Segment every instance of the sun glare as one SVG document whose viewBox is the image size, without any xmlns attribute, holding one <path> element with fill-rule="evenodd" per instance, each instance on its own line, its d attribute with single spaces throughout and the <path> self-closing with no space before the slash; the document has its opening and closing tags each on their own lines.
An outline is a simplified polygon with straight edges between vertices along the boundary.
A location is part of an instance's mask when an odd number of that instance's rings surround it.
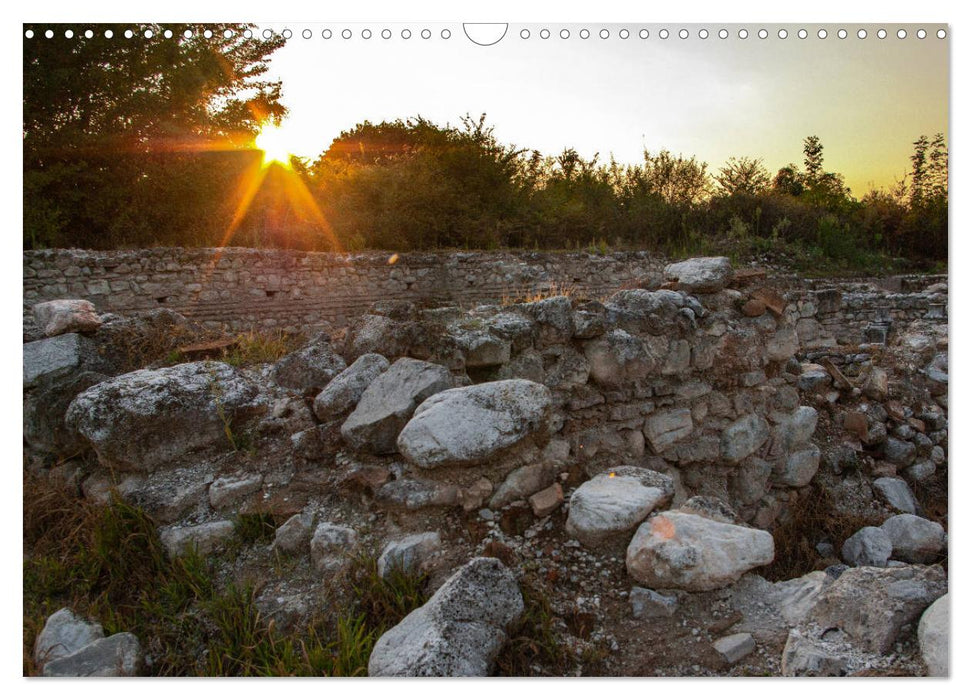
<svg viewBox="0 0 971 700">
<path fill-rule="evenodd" d="M 265 166 L 275 162 L 289 167 L 292 153 L 286 131 L 279 126 L 267 122 L 261 129 L 255 140 L 256 148 L 263 152 L 263 160 Z"/>
</svg>

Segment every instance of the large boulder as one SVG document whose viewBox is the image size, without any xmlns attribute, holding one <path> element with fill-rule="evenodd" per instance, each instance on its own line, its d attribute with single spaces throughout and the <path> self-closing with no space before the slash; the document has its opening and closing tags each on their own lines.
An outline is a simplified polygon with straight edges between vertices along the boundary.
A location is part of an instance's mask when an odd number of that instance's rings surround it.
<svg viewBox="0 0 971 700">
<path fill-rule="evenodd" d="M 771 563 L 774 557 L 774 541 L 772 535 L 765 531 L 718 521 L 690 513 L 667 511 L 651 518 L 639 527 L 627 549 L 626 560 L 628 572 L 637 581 L 653 588 L 672 588 L 690 591 L 706 591 L 723 587 L 737 581 L 747 570 Z"/>
<path fill-rule="evenodd" d="M 543 385 L 526 380 L 511 379 L 446 390 L 431 396 L 422 403 L 397 438 L 398 449 L 404 457 L 421 468 L 470 465 L 483 462 L 513 447 L 531 435 L 547 430 L 552 398 L 550 390 Z"/>
<path fill-rule="evenodd" d="M 66 333 L 95 332 L 102 324 L 102 320 L 98 315 L 94 306 L 90 301 L 79 299 L 59 299 L 36 304 L 33 308 L 34 319 L 46 336 L 51 337 Z"/>
<path fill-rule="evenodd" d="M 929 605 L 947 591 L 946 575 L 941 567 L 911 565 L 891 568 L 858 567 L 847 570 L 819 597 L 803 622 L 823 630 L 834 628 L 842 631 L 851 639 L 853 644 L 866 651 L 885 655 L 890 651 L 905 627 L 914 623 Z"/>
<path fill-rule="evenodd" d="M 363 393 L 355 409 L 341 427 L 341 433 L 346 442 L 354 449 L 369 451 L 376 454 L 395 453 L 397 437 L 416 409 L 426 398 L 452 387 L 451 375 L 445 367 L 409 358 L 401 358 L 370 383 Z"/>
<path fill-rule="evenodd" d="M 90 441 L 104 466 L 121 471 L 150 472 L 179 460 L 200 449 L 216 447 L 229 448 L 234 446 L 233 430 L 237 429 L 237 422 L 252 411 L 257 389 L 231 366 L 217 362 L 195 362 L 154 370 L 141 370 L 111 378 L 87 389 L 78 395 L 69 406 L 66 418 L 67 425 Z"/>
<path fill-rule="evenodd" d="M 569 513 L 566 525 L 567 532 L 587 547 L 593 548 L 609 543 L 626 543 L 626 538 L 654 509 L 667 505 L 675 493 L 673 479 L 658 472 L 633 466 L 622 466 L 596 476 L 579 486 L 573 494 L 569 503 Z"/>
<path fill-rule="evenodd" d="M 730 260 L 726 257 L 699 257 L 667 265 L 664 270 L 664 274 L 667 279 L 676 282 L 679 289 L 692 293 L 714 293 L 723 289 L 733 277 L 733 270 Z"/>
<path fill-rule="evenodd" d="M 88 371 L 81 369 L 63 376 L 46 377 L 37 382 L 31 390 L 24 395 L 23 408 L 23 436 L 26 443 L 36 450 L 61 455 L 79 452 L 84 440 L 73 431 L 66 429 L 65 418 L 68 407 L 77 395 L 86 389 L 108 379 L 108 376 L 96 371 Z"/>
<path fill-rule="evenodd" d="M 346 362 L 331 346 L 327 335 L 321 335 L 314 339 L 306 346 L 280 359 L 273 367 L 273 379 L 278 385 L 295 390 L 308 395 L 316 395 L 336 376 L 346 368 Z"/>
<path fill-rule="evenodd" d="M 369 676 L 478 677 L 489 675 L 499 651 L 506 639 L 506 628 L 522 614 L 524 602 L 514 575 L 496 558 L 475 558 L 462 567 L 445 582 L 425 605 L 415 610 L 379 638 L 373 649 L 368 666 Z"/>
<path fill-rule="evenodd" d="M 946 544 L 946 533 L 941 525 L 933 521 L 911 514 L 900 514 L 888 518 L 879 528 L 887 535 L 892 547 L 892 558 L 904 562 L 923 564 L 935 561 L 940 555 Z"/>
<path fill-rule="evenodd" d="M 333 378 L 315 398 L 313 408 L 315 415 L 322 421 L 333 420 L 347 414 L 355 407 L 370 383 L 391 366 L 386 358 L 376 353 L 367 353 L 359 357 L 349 366 Z"/>
<path fill-rule="evenodd" d="M 921 617 L 918 626 L 918 640 L 922 656 L 929 676 L 942 677 L 949 677 L 949 648 L 950 614 L 949 594 L 945 594 L 928 607 Z"/>
</svg>

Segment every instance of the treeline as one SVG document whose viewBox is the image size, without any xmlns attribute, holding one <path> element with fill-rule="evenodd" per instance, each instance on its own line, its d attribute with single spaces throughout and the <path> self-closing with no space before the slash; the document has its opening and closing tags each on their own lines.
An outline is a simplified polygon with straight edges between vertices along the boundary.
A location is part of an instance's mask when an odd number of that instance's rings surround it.
<svg viewBox="0 0 971 700">
<path fill-rule="evenodd" d="M 584 158 L 571 148 L 554 157 L 500 143 L 483 117 L 441 127 L 421 117 L 380 124 L 363 123 L 340 135 L 318 159 L 264 169 L 252 143 L 261 124 L 284 117 L 280 84 L 264 80 L 268 58 L 283 40 L 242 40 L 243 25 L 218 26 L 211 39 L 199 38 L 199 28 L 186 25 L 193 38 L 166 41 L 90 39 L 27 41 L 24 50 L 24 248 L 53 247 L 117 248 L 164 245 L 285 247 L 315 250 L 414 250 L 438 248 L 649 249 L 674 255 L 702 253 L 780 253 L 852 267 L 898 258 L 929 267 L 947 259 L 947 147 L 943 134 L 916 140 L 907 177 L 895 187 L 852 198 L 840 174 L 825 169 L 822 143 L 814 135 L 804 139 L 804 161 L 771 172 L 761 160 L 738 156 L 715 170 L 697 159 L 660 150 L 631 165 Z"/>
</svg>

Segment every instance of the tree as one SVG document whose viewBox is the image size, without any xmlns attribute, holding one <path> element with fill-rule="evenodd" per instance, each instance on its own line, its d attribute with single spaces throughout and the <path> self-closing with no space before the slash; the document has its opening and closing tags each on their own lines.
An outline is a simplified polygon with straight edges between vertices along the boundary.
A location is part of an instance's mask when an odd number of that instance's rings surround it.
<svg viewBox="0 0 971 700">
<path fill-rule="evenodd" d="M 803 148 L 804 156 L 805 176 L 806 182 L 810 188 L 814 187 L 820 180 L 823 175 L 822 165 L 823 163 L 823 147 L 819 138 L 813 135 L 805 138 Z"/>
<path fill-rule="evenodd" d="M 937 133 L 930 144 L 930 153 L 927 159 L 926 186 L 927 195 L 933 199 L 946 201 L 948 197 L 948 152 L 943 133 Z"/>
<path fill-rule="evenodd" d="M 778 170 L 776 175 L 773 180 L 772 186 L 774 191 L 781 194 L 797 197 L 801 195 L 805 189 L 803 177 L 798 168 L 795 164 L 791 163 Z"/>
<path fill-rule="evenodd" d="M 911 171 L 910 176 L 911 180 L 910 199 L 912 205 L 919 205 L 924 198 L 927 172 L 927 151 L 929 143 L 926 136 L 922 135 L 914 143 L 914 152 L 911 158 Z"/>
<path fill-rule="evenodd" d="M 757 195 L 762 193 L 770 187 L 771 178 L 761 159 L 755 159 L 744 157 L 739 158 L 731 157 L 719 171 L 714 179 L 725 193 L 730 196 L 740 194 Z"/>
<path fill-rule="evenodd" d="M 248 148 L 261 123 L 280 119 L 286 112 L 280 101 L 281 83 L 265 80 L 268 57 L 285 42 L 281 37 L 245 39 L 242 33 L 249 25 L 150 25 L 128 26 L 100 25 L 92 37 L 41 39 L 43 28 L 33 27 L 38 38 L 24 42 L 23 144 L 24 158 L 25 245 L 55 245 L 62 241 L 62 231 L 85 232 L 69 243 L 93 247 L 150 243 L 159 230 L 176 230 L 188 242 L 212 242 L 196 238 L 201 233 L 219 237 L 217 219 L 227 213 L 226 194 L 256 153 L 239 151 Z M 132 38 L 124 38 L 126 28 L 134 31 Z M 163 38 L 164 29 L 173 31 L 170 39 Z M 104 37 L 105 29 L 113 31 L 113 39 Z M 212 32 L 210 39 L 203 36 L 204 28 Z"/>
</svg>

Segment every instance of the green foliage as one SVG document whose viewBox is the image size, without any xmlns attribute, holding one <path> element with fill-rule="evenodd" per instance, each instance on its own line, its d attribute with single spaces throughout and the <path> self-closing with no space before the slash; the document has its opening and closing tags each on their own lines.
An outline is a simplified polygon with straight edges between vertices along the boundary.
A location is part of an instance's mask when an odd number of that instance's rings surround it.
<svg viewBox="0 0 971 700">
<path fill-rule="evenodd" d="M 223 361 L 238 368 L 256 364 L 273 363 L 299 348 L 302 341 L 301 337 L 281 332 L 274 333 L 253 330 L 237 335 L 234 343 L 224 354 Z"/>
<path fill-rule="evenodd" d="M 273 516 L 265 513 L 252 513 L 248 514 L 239 514 L 234 521 L 235 534 L 244 545 L 251 545 L 261 541 L 268 541 L 272 539 L 277 526 Z"/>
<path fill-rule="evenodd" d="M 24 42 L 23 67 L 24 247 L 78 246 L 75 232 L 84 231 L 84 247 L 107 248 L 122 245 L 218 243 L 233 213 L 238 180 L 259 154 L 247 149 L 261 122 L 280 118 L 286 113 L 280 102 L 281 84 L 264 79 L 269 55 L 285 43 L 281 37 L 245 39 L 242 34 L 247 25 L 167 25 L 175 37 L 163 40 L 159 25 L 103 26 L 93 35 Z M 133 38 L 120 39 L 126 29 L 134 29 Z M 112 29 L 116 38 L 105 38 L 103 29 Z M 204 28 L 213 30 L 211 38 L 201 36 Z M 156 35 L 150 39 L 143 37 L 147 29 Z M 182 36 L 186 28 L 192 31 L 191 39 Z M 32 27 L 39 36 L 43 28 Z"/>
<path fill-rule="evenodd" d="M 170 560 L 159 538 L 155 523 L 138 508 L 115 500 L 98 507 L 46 480 L 24 478 L 24 528 L 23 661 L 25 675 L 35 674 L 31 648 L 47 617 L 64 605 L 101 623 L 108 635 L 128 630 L 138 637 L 152 661 L 148 673 L 161 676 L 366 676 L 367 661 L 379 635 L 425 601 L 425 575 L 395 571 L 385 580 L 377 576 L 374 554 L 357 556 L 346 577 L 355 584 L 348 604 L 335 605 L 333 619 L 316 619 L 304 628 L 285 634 L 263 616 L 256 604 L 257 589 L 248 584 L 216 586 L 217 562 L 205 560 L 194 553 Z M 246 540 L 265 538 L 269 532 L 269 518 L 242 516 L 237 524 L 237 537 Z"/>
</svg>

